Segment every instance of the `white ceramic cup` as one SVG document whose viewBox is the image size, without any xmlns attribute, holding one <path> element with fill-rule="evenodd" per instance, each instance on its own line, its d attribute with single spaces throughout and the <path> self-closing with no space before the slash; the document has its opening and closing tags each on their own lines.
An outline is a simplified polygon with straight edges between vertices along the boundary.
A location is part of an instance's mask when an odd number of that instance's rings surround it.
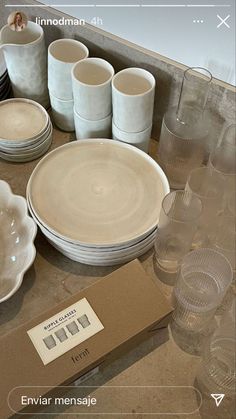
<svg viewBox="0 0 236 419">
<path fill-rule="evenodd" d="M 73 100 L 72 86 L 71 75 L 71 70 L 74 64 L 80 60 L 87 58 L 89 54 L 88 48 L 82 43 L 76 40 L 72 39 L 58 39 L 50 44 L 48 50 L 48 86 L 49 90 L 52 94 L 58 98 L 65 100 Z"/>
<path fill-rule="evenodd" d="M 113 119 L 116 126 L 123 131 L 130 132 L 138 132 L 143 131 L 152 125 L 153 112 L 155 89 L 155 79 L 151 73 L 141 68 L 128 68 L 121 71 L 114 76 L 112 82 Z"/>
<path fill-rule="evenodd" d="M 117 128 L 113 120 L 112 123 L 112 136 L 114 140 L 116 140 L 127 143 L 134 146 L 147 153 L 148 153 L 150 140 L 151 137 L 152 125 L 145 130 L 140 132 L 134 133 L 128 133 Z"/>
<path fill-rule="evenodd" d="M 75 130 L 74 121 L 73 109 L 74 107 L 74 101 L 72 100 L 62 100 L 56 97 L 50 92 L 49 93 L 50 99 L 53 119 L 55 123 L 61 130 L 70 132 Z"/>
<path fill-rule="evenodd" d="M 112 116 L 111 114 L 105 118 L 97 121 L 84 119 L 74 110 L 74 119 L 75 125 L 76 139 L 79 140 L 90 138 L 111 138 L 111 126 Z"/>
<path fill-rule="evenodd" d="M 115 72 L 111 64 L 100 58 L 87 58 L 75 64 L 72 69 L 72 84 L 75 107 L 75 111 L 83 118 L 91 120 L 100 120 L 105 118 L 112 113 L 111 94 L 111 82 Z"/>
</svg>

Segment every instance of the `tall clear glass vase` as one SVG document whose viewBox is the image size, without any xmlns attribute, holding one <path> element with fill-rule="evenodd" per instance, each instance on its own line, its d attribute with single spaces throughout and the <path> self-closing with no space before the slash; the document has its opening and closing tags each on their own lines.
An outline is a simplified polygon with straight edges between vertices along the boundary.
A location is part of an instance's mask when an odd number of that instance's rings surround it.
<svg viewBox="0 0 236 419">
<path fill-rule="evenodd" d="M 208 131 L 208 125 L 204 115 L 204 111 L 208 96 L 212 75 L 208 70 L 196 67 L 187 69 L 184 74 L 178 106 L 170 108 L 168 112 L 164 115 L 161 132 L 158 151 L 159 162 L 166 174 L 170 183 L 171 188 L 176 189 L 183 189 L 185 185 L 187 178 L 191 170 L 200 166 L 203 161 L 207 143 Z"/>
</svg>

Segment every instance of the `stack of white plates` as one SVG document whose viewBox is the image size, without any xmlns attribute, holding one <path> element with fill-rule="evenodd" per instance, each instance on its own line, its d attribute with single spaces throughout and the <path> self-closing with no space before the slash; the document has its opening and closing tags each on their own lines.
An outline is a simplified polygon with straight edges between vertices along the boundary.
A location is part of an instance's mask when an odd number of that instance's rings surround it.
<svg viewBox="0 0 236 419">
<path fill-rule="evenodd" d="M 43 233 L 52 245 L 63 254 L 71 259 L 85 264 L 105 266 L 124 263 L 141 255 L 153 246 L 163 197 L 169 192 L 169 185 L 165 175 L 159 166 L 152 158 L 142 151 L 127 144 L 107 139 L 88 139 L 64 145 L 51 152 L 40 161 L 32 173 L 27 188 L 27 200 L 30 212 Z"/>
<path fill-rule="evenodd" d="M 27 162 L 38 158 L 45 154 L 51 145 L 53 128 L 48 114 L 42 106 L 36 102 L 28 99 L 16 98 L 0 102 L 0 158 L 13 162 Z"/>
</svg>

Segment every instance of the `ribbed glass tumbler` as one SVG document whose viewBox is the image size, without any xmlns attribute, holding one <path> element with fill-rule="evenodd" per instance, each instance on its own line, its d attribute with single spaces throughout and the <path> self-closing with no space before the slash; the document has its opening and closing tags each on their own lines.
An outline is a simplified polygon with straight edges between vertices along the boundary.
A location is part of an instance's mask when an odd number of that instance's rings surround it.
<svg viewBox="0 0 236 419">
<path fill-rule="evenodd" d="M 214 316 L 216 309 L 220 305 L 225 294 L 232 281 L 233 275 L 231 266 L 227 259 L 220 253 L 212 249 L 204 248 L 190 252 L 184 257 L 176 284 L 173 291 L 173 301 L 175 309 L 173 313 L 173 319 L 180 327 L 189 331 L 200 331 L 207 325 Z"/>
<path fill-rule="evenodd" d="M 196 231 L 202 209 L 202 204 L 199 198 L 184 191 L 181 190 L 172 192 L 166 195 L 162 202 L 162 205 L 155 244 L 154 243 L 156 261 L 160 269 L 168 273 L 174 273 L 178 271 L 183 257 L 190 249 L 194 235 Z"/>
<path fill-rule="evenodd" d="M 230 311 L 226 312 L 222 318 L 219 326 L 215 331 L 211 338 L 207 341 L 203 350 L 203 356 L 197 376 L 197 382 L 200 389 L 208 393 L 222 393 L 228 395 L 232 395 L 236 393 L 236 367 L 235 356 L 236 340 L 235 317 L 236 314 L 235 309 L 235 300 L 231 307 Z"/>
</svg>

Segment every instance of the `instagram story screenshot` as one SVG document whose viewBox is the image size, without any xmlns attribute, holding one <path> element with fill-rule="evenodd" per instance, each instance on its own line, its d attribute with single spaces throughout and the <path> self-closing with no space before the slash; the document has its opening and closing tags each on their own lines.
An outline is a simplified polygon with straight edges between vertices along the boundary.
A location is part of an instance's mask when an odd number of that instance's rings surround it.
<svg viewBox="0 0 236 419">
<path fill-rule="evenodd" d="M 0 419 L 51 419 L 236 419 L 236 55 L 235 0 L 0 0 Z"/>
</svg>

